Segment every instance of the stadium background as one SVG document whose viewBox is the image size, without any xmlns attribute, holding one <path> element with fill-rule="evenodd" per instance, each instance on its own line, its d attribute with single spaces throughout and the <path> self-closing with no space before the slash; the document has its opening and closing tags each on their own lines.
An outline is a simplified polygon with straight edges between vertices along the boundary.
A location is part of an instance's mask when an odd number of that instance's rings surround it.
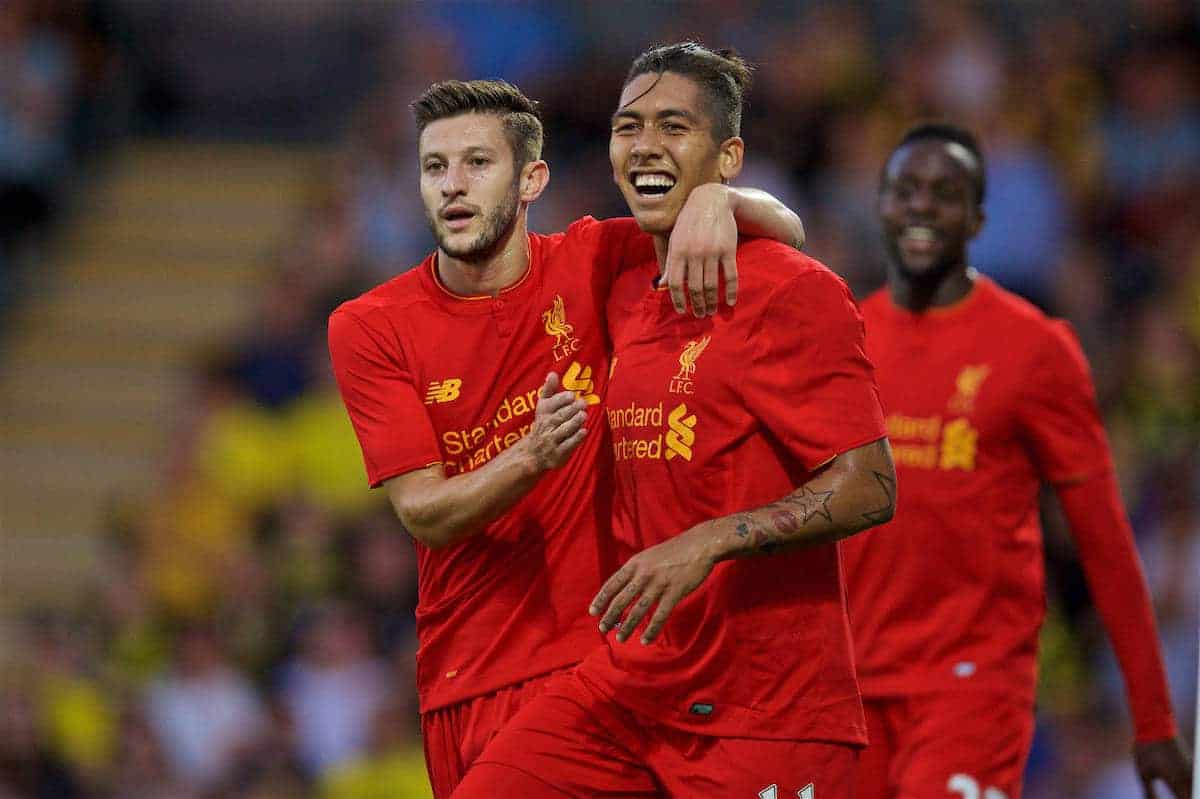
<svg viewBox="0 0 1200 799">
<path fill-rule="evenodd" d="M 315 797 L 368 799 L 381 778 L 424 795 L 412 689 L 413 551 L 386 507 L 364 490 L 358 452 L 326 367 L 324 320 L 333 304 L 417 262 L 431 245 L 420 211 L 408 101 L 436 78 L 504 76 L 544 103 L 552 186 L 531 212 L 534 229 L 553 232 L 586 211 L 601 217 L 624 212 L 606 165 L 607 124 L 628 60 L 650 43 L 690 38 L 737 47 L 759 67 L 744 128 L 749 157 L 741 183 L 770 189 L 803 215 L 812 253 L 845 276 L 860 296 L 882 281 L 882 255 L 872 209 L 878 168 L 902 129 L 919 117 L 946 116 L 980 131 L 989 161 L 988 226 L 971 251 L 975 266 L 1075 324 L 1090 357 L 1157 610 L 1177 712 L 1189 738 L 1194 728 L 1200 551 L 1200 6 L 1189 0 L 792 3 L 742 1 L 566 4 L 547 2 L 342 3 L 334 1 L 5 0 L 0 6 L 0 384 L 2 548 L 0 552 L 0 797 Z M 1046 505 L 1049 583 L 1037 743 L 1029 766 L 1028 797 L 1137 797 L 1121 685 L 1053 503 Z"/>
</svg>

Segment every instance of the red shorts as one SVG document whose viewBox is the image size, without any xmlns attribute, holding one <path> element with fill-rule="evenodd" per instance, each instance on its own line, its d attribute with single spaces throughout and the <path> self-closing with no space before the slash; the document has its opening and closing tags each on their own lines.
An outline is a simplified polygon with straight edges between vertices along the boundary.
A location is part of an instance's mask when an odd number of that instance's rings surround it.
<svg viewBox="0 0 1200 799">
<path fill-rule="evenodd" d="M 1034 733 L 1033 705 L 995 695 L 954 693 L 891 699 L 864 699 L 870 744 L 863 754 L 859 766 L 858 799 L 1020 799 L 1022 777 Z"/>
<path fill-rule="evenodd" d="M 468 769 L 500 729 L 527 703 L 542 692 L 549 680 L 562 672 L 556 671 L 467 701 L 433 710 L 420 716 L 426 763 L 435 799 L 447 799 L 462 780 Z"/>
<path fill-rule="evenodd" d="M 454 799 L 493 799 L 498 796 L 528 799 L 671 797 L 743 797 L 747 799 L 842 799 L 853 796 L 857 750 L 850 745 L 741 738 L 714 738 L 667 727 L 637 716 L 591 688 L 577 675 L 571 673 L 553 682 L 540 697 L 524 707 L 487 748 L 454 793 Z"/>
</svg>

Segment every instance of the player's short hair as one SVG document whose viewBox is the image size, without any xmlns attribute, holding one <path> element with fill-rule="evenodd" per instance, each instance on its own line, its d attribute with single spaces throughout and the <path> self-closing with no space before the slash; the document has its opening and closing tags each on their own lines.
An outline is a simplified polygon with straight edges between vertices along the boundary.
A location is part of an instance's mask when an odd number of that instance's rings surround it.
<svg viewBox="0 0 1200 799">
<path fill-rule="evenodd" d="M 752 79 L 752 67 L 732 49 L 713 50 L 692 40 L 679 43 L 658 46 L 645 51 L 635 59 L 625 79 L 625 86 L 640 75 L 650 73 L 661 75 L 666 72 L 672 72 L 691 79 L 701 87 L 712 122 L 712 134 L 717 143 L 739 135 L 744 98 Z"/>
<path fill-rule="evenodd" d="M 986 169 L 982 150 L 975 136 L 965 128 L 948 122 L 927 122 L 916 125 L 908 130 L 894 149 L 892 154 L 914 141 L 933 140 L 956 144 L 967 150 L 975 159 L 977 166 L 970 175 L 975 192 L 977 205 L 982 205 L 986 194 Z"/>
<path fill-rule="evenodd" d="M 541 158 L 544 134 L 537 103 L 523 94 L 517 87 L 503 80 L 474 80 L 470 81 L 448 80 L 433 84 L 411 104 L 418 135 L 432 122 L 469 113 L 491 114 L 499 117 L 513 153 L 517 171 L 526 164 Z"/>
</svg>

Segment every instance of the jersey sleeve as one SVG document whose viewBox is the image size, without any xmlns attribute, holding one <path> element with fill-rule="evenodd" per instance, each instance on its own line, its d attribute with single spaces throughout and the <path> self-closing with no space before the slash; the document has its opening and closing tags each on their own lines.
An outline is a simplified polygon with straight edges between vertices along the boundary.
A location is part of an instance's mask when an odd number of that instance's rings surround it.
<svg viewBox="0 0 1200 799">
<path fill-rule="evenodd" d="M 752 360 L 745 370 L 742 392 L 749 410 L 779 439 L 807 470 L 816 469 L 842 453 L 884 437 L 885 430 L 873 366 L 865 353 L 865 324 L 845 284 L 831 272 L 823 270 L 794 276 L 775 290 L 751 335 Z"/>
<path fill-rule="evenodd" d="M 360 444 L 370 486 L 377 487 L 386 480 L 407 472 L 424 468 L 440 461 L 441 457 L 432 423 L 399 347 L 384 346 L 379 335 L 348 311 L 340 309 L 331 315 L 328 328 L 328 341 L 334 372 L 344 403 Z"/>
<path fill-rule="evenodd" d="M 567 240 L 577 242 L 582 250 L 576 259 L 575 268 L 591 270 L 589 277 L 592 293 L 596 300 L 596 311 L 605 322 L 604 327 L 611 343 L 615 334 L 610 324 L 614 310 L 619 311 L 624 305 L 620 302 L 614 302 L 613 291 L 619 277 L 625 271 L 647 263 L 656 258 L 652 238 L 641 231 L 635 220 L 629 216 L 598 220 L 587 216 L 573 222 L 566 231 Z"/>
<path fill-rule="evenodd" d="M 1064 322 L 1053 322 L 1032 367 L 1018 411 L 1024 434 L 1042 474 L 1053 483 L 1074 537 L 1092 598 L 1109 634 L 1124 675 L 1139 743 L 1172 737 L 1177 732 L 1171 710 L 1151 600 L 1132 533 L 1117 488 L 1110 451 L 1086 358 L 1071 328 Z"/>
<path fill-rule="evenodd" d="M 1051 324 L 1031 367 L 1017 411 L 1023 435 L 1043 476 L 1052 484 L 1077 482 L 1112 468 L 1110 452 L 1097 404 L 1093 383 L 1086 359 L 1076 337 L 1067 323 L 1056 321 Z"/>
<path fill-rule="evenodd" d="M 1129 523 L 1120 498 L 1114 473 L 1107 470 L 1081 482 L 1069 482 L 1057 486 L 1057 495 L 1073 535 L 1092 598 L 1107 631 L 1120 664 L 1133 717 L 1136 741 L 1143 743 L 1172 738 L 1178 731 L 1172 711 L 1151 598 Z"/>
</svg>

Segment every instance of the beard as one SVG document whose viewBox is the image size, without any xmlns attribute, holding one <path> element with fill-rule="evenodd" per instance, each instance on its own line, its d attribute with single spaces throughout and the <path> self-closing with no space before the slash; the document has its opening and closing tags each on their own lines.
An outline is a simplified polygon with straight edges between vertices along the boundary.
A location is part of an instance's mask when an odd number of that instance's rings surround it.
<svg viewBox="0 0 1200 799">
<path fill-rule="evenodd" d="M 453 245 L 448 241 L 448 237 L 439 224 L 438 218 L 426 207 L 425 212 L 427 224 L 440 249 L 449 256 L 467 262 L 483 261 L 493 255 L 498 243 L 511 232 L 519 209 L 519 179 L 514 181 L 502 201 L 484 219 L 483 229 L 474 240 L 460 246 Z"/>
<path fill-rule="evenodd" d="M 929 265 L 914 269 L 907 264 L 896 239 L 885 232 L 883 239 L 890 266 L 894 273 L 906 282 L 915 286 L 935 287 L 958 269 L 965 268 L 965 248 L 950 247 Z"/>
</svg>

